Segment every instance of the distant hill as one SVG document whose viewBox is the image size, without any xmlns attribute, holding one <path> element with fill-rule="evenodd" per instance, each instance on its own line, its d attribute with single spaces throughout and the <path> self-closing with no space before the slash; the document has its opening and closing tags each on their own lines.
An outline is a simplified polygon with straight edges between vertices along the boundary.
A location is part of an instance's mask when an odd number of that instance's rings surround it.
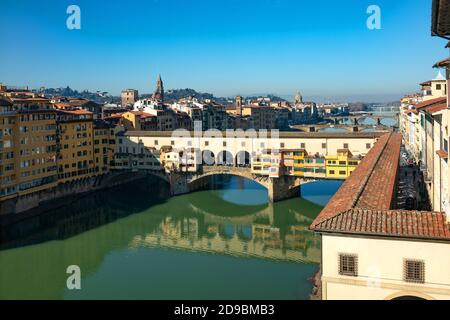
<svg viewBox="0 0 450 320">
<path fill-rule="evenodd" d="M 288 101 L 278 96 L 270 94 L 269 94 L 265 96 L 264 95 L 256 96 L 251 96 L 244 98 L 247 100 L 257 100 L 258 98 L 265 97 L 270 98 L 272 102 L 281 102 Z"/>
<path fill-rule="evenodd" d="M 198 98 L 199 100 L 203 100 L 208 99 L 213 100 L 221 104 L 227 104 L 231 102 L 229 101 L 234 101 L 235 97 L 217 97 L 210 93 L 199 92 L 193 89 L 189 88 L 183 89 L 172 89 L 165 92 L 165 100 L 176 100 L 187 97 L 192 96 Z M 255 100 L 262 97 L 267 97 L 271 99 L 271 101 L 277 102 L 282 101 L 287 101 L 280 97 L 273 95 L 269 94 L 269 95 L 252 96 L 248 96 L 244 97 L 244 100 Z M 152 96 L 152 94 L 143 94 L 139 96 L 142 98 L 148 98 Z"/>
<path fill-rule="evenodd" d="M 221 97 L 216 97 L 212 94 L 211 93 L 207 93 L 199 92 L 193 89 L 189 88 L 184 88 L 186 89 L 175 89 L 167 90 L 165 93 L 165 97 L 164 95 L 165 100 L 177 100 L 183 98 L 185 98 L 191 96 L 195 97 L 200 100 L 202 100 L 209 99 L 217 101 L 225 101 L 228 99 Z M 139 96 L 141 97 L 139 98 L 148 98 L 152 96 L 152 94 L 143 94 Z"/>
<path fill-rule="evenodd" d="M 97 102 L 97 103 L 116 102 L 120 101 L 120 98 L 109 95 L 108 92 L 101 92 L 99 91 L 95 92 L 91 92 L 86 90 L 82 91 L 79 91 L 72 89 L 68 86 L 65 88 L 45 88 L 38 90 L 34 90 L 35 92 L 42 93 L 47 96 L 60 96 L 70 98 L 81 98 L 91 100 Z"/>
<path fill-rule="evenodd" d="M 65 88 L 44 88 L 33 91 L 45 94 L 47 96 L 60 96 L 70 98 L 82 98 L 94 101 L 98 103 L 106 103 L 110 102 L 115 103 L 120 103 L 120 97 L 110 95 L 106 92 L 96 91 L 98 92 L 91 92 L 86 90 L 80 91 L 71 88 L 68 86 Z M 213 100 L 220 104 L 228 104 L 232 101 L 234 101 L 234 97 L 217 97 L 210 93 L 199 92 L 190 88 L 186 88 L 182 89 L 173 89 L 165 91 L 165 100 L 176 100 L 192 96 L 197 98 L 200 100 L 204 100 L 208 99 Z M 256 100 L 257 98 L 266 97 L 270 98 L 272 102 L 287 101 L 284 99 L 275 95 L 270 94 L 268 95 L 248 96 L 243 99 L 248 100 Z M 141 94 L 139 98 L 148 98 L 152 96 L 152 94 Z"/>
<path fill-rule="evenodd" d="M 216 99 L 213 94 L 209 93 L 207 93 L 197 92 L 196 90 L 188 88 L 184 88 L 186 89 L 174 89 L 170 90 L 165 93 L 165 97 L 168 99 L 178 99 L 186 97 L 193 96 L 201 100 L 210 99 Z"/>
</svg>

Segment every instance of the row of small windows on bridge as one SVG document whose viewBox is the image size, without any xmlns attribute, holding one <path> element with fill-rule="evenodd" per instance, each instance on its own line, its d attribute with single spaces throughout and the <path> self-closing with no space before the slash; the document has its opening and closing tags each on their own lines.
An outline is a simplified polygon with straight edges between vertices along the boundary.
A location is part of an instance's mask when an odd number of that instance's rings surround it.
<svg viewBox="0 0 450 320">
<path fill-rule="evenodd" d="M 425 263 L 423 260 L 409 259 L 404 259 L 403 264 L 403 281 L 413 283 L 425 283 Z M 358 277 L 358 255 L 354 254 L 339 254 L 338 260 L 338 271 L 339 275 L 345 276 Z"/>
<path fill-rule="evenodd" d="M 349 149 L 350 147 L 348 143 L 343 143 L 343 148 L 345 149 Z M 300 147 L 301 149 L 305 149 L 306 147 L 306 143 L 300 143 Z M 372 147 L 371 143 L 367 143 L 366 145 L 366 149 L 370 149 Z M 322 149 L 326 149 L 327 148 L 327 144 L 326 143 L 322 143 Z M 158 140 L 154 140 L 154 145 L 156 146 L 160 145 Z M 264 142 L 260 142 L 260 147 L 263 148 L 266 146 Z M 190 140 L 186 142 L 188 146 L 192 146 L 192 141 Z M 223 140 L 222 144 L 225 148 L 227 146 L 227 142 Z M 203 146 L 209 146 L 209 141 L 205 141 Z M 246 147 L 246 142 L 241 142 L 241 147 Z M 280 148 L 285 148 L 285 143 L 280 143 Z M 175 141 L 171 139 L 171 145 L 175 147 Z"/>
<path fill-rule="evenodd" d="M 332 165 L 347 166 L 347 161 L 340 161 L 331 160 L 327 161 L 328 166 L 329 165 Z M 351 166 L 356 166 L 358 165 L 358 161 L 348 161 L 348 165 Z"/>
</svg>

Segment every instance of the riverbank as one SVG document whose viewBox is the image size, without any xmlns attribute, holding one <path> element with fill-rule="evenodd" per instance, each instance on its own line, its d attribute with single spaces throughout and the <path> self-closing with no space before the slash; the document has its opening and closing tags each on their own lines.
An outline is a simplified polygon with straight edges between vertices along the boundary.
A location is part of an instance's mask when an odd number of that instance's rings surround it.
<svg viewBox="0 0 450 320">
<path fill-rule="evenodd" d="M 87 178 L 59 185 L 53 188 L 44 190 L 30 194 L 17 197 L 0 202 L 0 223 L 3 223 L 29 216 L 31 214 L 38 214 L 41 212 L 57 208 L 67 204 L 93 192 L 104 190 L 134 181 L 146 177 L 146 173 L 142 172 L 113 172 L 106 174 Z"/>
<path fill-rule="evenodd" d="M 314 275 L 314 276 L 309 279 L 312 282 L 313 286 L 312 292 L 310 296 L 310 300 L 320 300 L 322 299 L 322 295 L 321 276 L 321 271 L 320 267 L 319 269 Z"/>
</svg>

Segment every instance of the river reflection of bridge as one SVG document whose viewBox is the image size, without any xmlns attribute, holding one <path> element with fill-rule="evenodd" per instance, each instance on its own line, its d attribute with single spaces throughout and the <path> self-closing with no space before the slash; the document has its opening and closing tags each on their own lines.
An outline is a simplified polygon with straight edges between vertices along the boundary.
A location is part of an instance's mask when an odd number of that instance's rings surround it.
<svg viewBox="0 0 450 320">
<path fill-rule="evenodd" d="M 155 231 L 135 236 L 130 244 L 130 248 L 147 247 L 165 247 L 175 249 L 231 255 L 241 257 L 251 257 L 296 262 L 319 263 L 320 259 L 320 240 L 307 228 L 313 219 L 292 209 L 286 212 L 276 210 L 277 205 L 270 204 L 257 212 L 242 216 L 234 216 L 230 217 L 220 216 L 190 204 L 189 209 L 195 216 L 188 217 L 166 216 Z M 302 199 L 301 203 L 317 212 L 321 208 Z"/>
</svg>

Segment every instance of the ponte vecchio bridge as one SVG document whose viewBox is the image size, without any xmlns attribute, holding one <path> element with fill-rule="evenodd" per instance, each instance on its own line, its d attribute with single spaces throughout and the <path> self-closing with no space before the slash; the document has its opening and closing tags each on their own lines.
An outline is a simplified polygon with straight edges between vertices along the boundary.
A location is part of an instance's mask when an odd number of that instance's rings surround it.
<svg viewBox="0 0 450 320">
<path fill-rule="evenodd" d="M 336 155 L 338 150 L 346 149 L 356 156 L 365 156 L 383 133 L 377 132 L 338 133 L 334 132 L 277 132 L 272 136 L 266 132 L 255 132 L 234 131 L 222 132 L 218 131 L 212 132 L 202 132 L 176 131 L 172 132 L 128 131 L 124 137 L 137 144 L 142 143 L 145 147 L 160 150 L 169 146 L 175 150 L 200 150 L 204 162 L 206 156 L 212 159 L 212 163 L 199 163 L 199 170 L 192 172 L 177 171 L 154 173 L 169 183 L 172 195 L 189 193 L 204 187 L 208 181 L 208 177 L 216 175 L 229 175 L 240 176 L 254 181 L 265 187 L 268 191 L 268 197 L 271 203 L 299 195 L 301 185 L 312 179 L 297 176 L 287 175 L 276 177 L 252 174 L 250 164 L 255 156 L 268 150 L 307 150 L 308 154 L 324 156 Z"/>
<path fill-rule="evenodd" d="M 310 125 L 294 125 L 290 127 L 299 130 L 303 132 L 326 132 L 327 129 L 338 129 L 343 131 L 352 132 L 363 132 L 368 130 L 373 131 L 387 132 L 392 130 L 392 127 L 387 126 L 383 125 L 356 125 L 334 124 L 314 124 Z"/>
</svg>

